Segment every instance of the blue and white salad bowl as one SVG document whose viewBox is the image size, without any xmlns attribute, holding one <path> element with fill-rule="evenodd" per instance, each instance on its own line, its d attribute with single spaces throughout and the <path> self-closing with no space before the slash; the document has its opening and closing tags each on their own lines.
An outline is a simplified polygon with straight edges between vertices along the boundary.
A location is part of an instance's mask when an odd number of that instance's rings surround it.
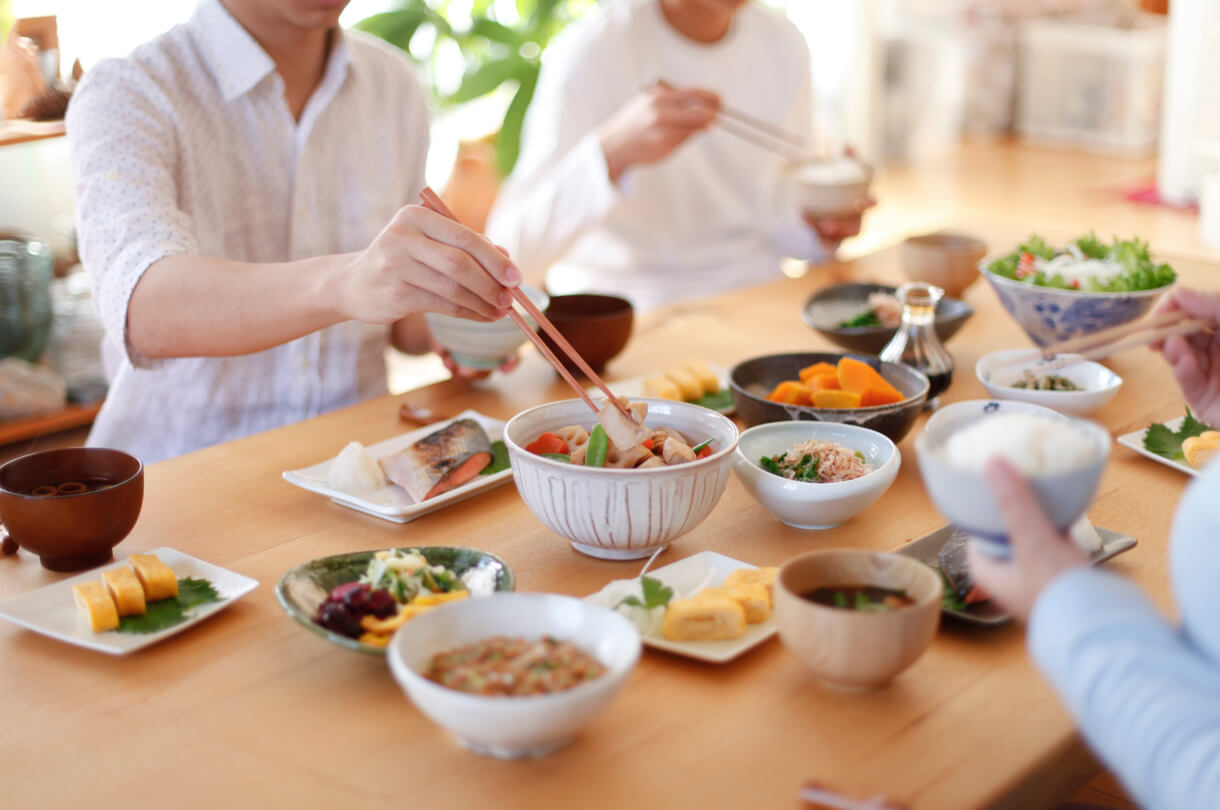
<svg viewBox="0 0 1220 810">
<path fill-rule="evenodd" d="M 1019 282 L 988 271 L 989 258 L 979 263 L 982 274 L 994 290 L 1005 308 L 1038 346 L 1049 345 L 1137 320 L 1150 311 L 1157 301 L 1172 285 L 1138 291 L 1109 293 L 1068 290 Z"/>
</svg>

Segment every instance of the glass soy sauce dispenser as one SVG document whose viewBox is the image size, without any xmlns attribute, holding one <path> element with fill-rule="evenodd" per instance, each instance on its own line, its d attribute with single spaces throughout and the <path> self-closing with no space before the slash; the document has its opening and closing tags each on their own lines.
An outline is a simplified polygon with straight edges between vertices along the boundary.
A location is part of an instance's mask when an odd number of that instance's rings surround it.
<svg viewBox="0 0 1220 810">
<path fill-rule="evenodd" d="M 950 386 L 953 372 L 953 361 L 937 335 L 934 322 L 936 306 L 945 293 L 941 288 L 922 282 L 910 282 L 899 287 L 895 294 L 903 306 L 902 322 L 898 331 L 880 353 L 881 360 L 909 365 L 924 373 L 931 383 L 926 402 L 931 405 L 936 397 Z"/>
</svg>

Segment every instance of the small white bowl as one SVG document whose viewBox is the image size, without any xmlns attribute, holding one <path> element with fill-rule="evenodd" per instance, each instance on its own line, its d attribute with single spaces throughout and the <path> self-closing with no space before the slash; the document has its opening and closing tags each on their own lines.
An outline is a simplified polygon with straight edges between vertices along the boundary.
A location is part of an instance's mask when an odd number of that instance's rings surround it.
<svg viewBox="0 0 1220 810">
<path fill-rule="evenodd" d="M 493 370 L 501 366 L 528 338 L 510 318 L 505 317 L 493 322 L 480 322 L 434 313 L 427 313 L 425 317 L 436 343 L 447 351 L 456 363 L 472 369 Z M 539 289 L 523 284 L 522 289 L 533 304 L 540 310 L 544 310 L 549 302 L 548 296 Z M 521 305 L 514 302 L 514 306 L 532 328 L 537 329 L 537 324 L 525 312 Z"/>
<path fill-rule="evenodd" d="M 483 755 L 511 759 L 544 756 L 568 744 L 616 694 L 639 659 L 641 642 L 637 629 L 619 613 L 573 597 L 531 593 L 498 593 L 489 597 L 452 603 L 412 619 L 394 635 L 387 652 L 391 672 L 409 698 L 431 720 L 453 733 L 461 744 Z M 533 697 L 480 696 L 457 691 L 428 680 L 423 674 L 435 654 L 495 636 L 538 638 L 549 636 L 576 644 L 607 667 L 607 673 L 574 689 Z"/>
<path fill-rule="evenodd" d="M 674 428 L 695 443 L 712 438 L 713 455 L 686 464 L 638 470 L 588 467 L 545 458 L 523 449 L 543 433 L 576 424 L 590 429 L 597 419 L 584 402 L 578 399 L 556 401 L 521 412 L 507 423 L 504 433 L 516 485 L 529 510 L 548 528 L 569 540 L 577 551 L 603 559 L 626 560 L 646 557 L 702 523 L 718 502 L 730 476 L 730 459 L 739 437 L 735 423 L 723 415 L 697 405 L 667 400 L 636 398 L 649 404 L 647 426 Z"/>
<path fill-rule="evenodd" d="M 1078 355 L 1058 355 L 1056 359 L 1068 359 L 1078 361 L 1061 369 L 1042 370 L 1052 363 L 1044 360 L 1013 364 L 1013 360 L 1029 354 L 1028 348 L 992 352 L 981 357 L 975 367 L 976 377 L 993 397 L 1038 404 L 1068 415 L 1085 415 L 1102 407 L 1116 395 L 1123 382 L 1122 378 L 1103 365 L 1095 362 L 1080 360 Z M 1049 373 L 1069 379 L 1081 389 L 1077 391 L 1052 391 L 1015 388 L 1010 384 L 1021 380 L 1023 369 L 1030 369 L 1037 377 Z"/>
<path fill-rule="evenodd" d="M 895 479 L 901 464 L 901 454 L 892 441 L 880 432 L 853 425 L 822 422 L 797 421 L 765 423 L 748 429 L 741 434 L 733 459 L 733 471 L 753 497 L 783 523 L 800 529 L 826 529 L 839 525 L 867 509 L 887 491 Z M 866 462 L 875 466 L 873 472 L 855 480 L 831 483 L 814 483 L 793 481 L 766 471 L 759 466 L 760 458 L 777 454 L 805 441 L 815 438 L 839 443 L 863 455 Z"/>
<path fill-rule="evenodd" d="M 950 435 L 972 423 L 1005 412 L 1024 411 L 1072 424 L 1096 442 L 1097 452 L 1093 461 L 1067 472 L 1033 476 L 1030 482 L 1052 524 L 1064 532 L 1085 512 L 1095 493 L 1110 452 L 1112 438 L 1103 427 L 1090 421 L 1070 418 L 1044 407 L 1023 402 L 978 400 L 955 403 L 936 413 L 915 441 L 918 465 L 927 491 L 935 505 L 950 522 L 984 544 L 989 552 L 1000 557 L 1009 556 L 1008 531 L 994 496 L 982 473 L 957 467 L 939 454 L 940 448 Z"/>
<path fill-rule="evenodd" d="M 849 156 L 790 164 L 784 172 L 791 194 L 801 209 L 814 215 L 833 215 L 859 212 L 867 199 L 873 171 L 868 164 Z"/>
</svg>

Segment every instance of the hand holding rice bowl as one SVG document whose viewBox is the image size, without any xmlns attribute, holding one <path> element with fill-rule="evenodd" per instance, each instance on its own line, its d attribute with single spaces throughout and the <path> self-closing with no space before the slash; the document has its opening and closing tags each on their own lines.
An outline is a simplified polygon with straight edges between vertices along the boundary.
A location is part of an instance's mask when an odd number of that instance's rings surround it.
<svg viewBox="0 0 1220 810">
<path fill-rule="evenodd" d="M 1052 524 L 1065 532 L 1086 510 L 1096 490 L 1111 447 L 1110 433 L 1096 423 L 1068 418 L 1048 410 L 1026 405 L 1001 414 L 999 403 L 974 402 L 957 404 L 957 412 L 932 421 L 916 441 L 918 462 L 926 488 L 937 507 L 952 523 L 984 543 L 985 550 L 998 556 L 1008 556 L 1008 530 L 982 471 L 989 459 L 1003 457 L 1029 479 Z"/>
<path fill-rule="evenodd" d="M 764 423 L 742 432 L 733 460 L 734 473 L 754 498 L 783 523 L 801 529 L 833 528 L 862 512 L 882 497 L 897 476 L 901 463 L 901 454 L 890 439 L 877 431 L 845 424 L 797 421 Z M 761 459 L 777 457 L 795 447 L 801 448 L 791 478 L 764 469 Z M 808 471 L 814 459 L 805 465 L 803 480 L 797 480 L 796 470 L 809 450 L 824 450 L 833 445 L 828 468 L 820 457 L 816 466 L 820 481 L 813 481 Z"/>
<path fill-rule="evenodd" d="M 832 215 L 860 211 L 867 200 L 873 171 L 869 165 L 851 156 L 845 155 L 834 158 L 791 164 L 785 172 L 791 190 L 799 206 L 806 212 L 817 215 Z"/>
</svg>

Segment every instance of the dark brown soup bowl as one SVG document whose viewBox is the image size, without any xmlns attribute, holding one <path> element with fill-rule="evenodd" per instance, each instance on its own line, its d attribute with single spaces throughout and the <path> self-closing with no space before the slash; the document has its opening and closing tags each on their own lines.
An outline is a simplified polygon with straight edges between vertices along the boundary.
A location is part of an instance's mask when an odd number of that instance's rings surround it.
<svg viewBox="0 0 1220 810">
<path fill-rule="evenodd" d="M 76 571 L 103 564 L 112 558 L 112 548 L 127 536 L 135 524 L 141 509 L 144 485 L 142 463 L 133 456 L 113 449 L 76 447 L 40 452 L 12 460 L 0 468 L 0 518 L 12 539 L 21 547 L 39 556 L 43 566 L 54 571 Z M 89 489 L 75 494 L 34 495 L 29 493 L 40 488 L 48 489 L 68 482 L 87 482 Z"/>
<path fill-rule="evenodd" d="M 618 355 L 627 344 L 633 327 L 634 313 L 631 302 L 617 296 L 590 294 L 552 296 L 545 314 L 558 330 L 579 353 L 596 373 L 600 374 L 609 360 Z M 579 373 L 545 332 L 540 332 L 543 339 L 572 372 Z"/>
</svg>

